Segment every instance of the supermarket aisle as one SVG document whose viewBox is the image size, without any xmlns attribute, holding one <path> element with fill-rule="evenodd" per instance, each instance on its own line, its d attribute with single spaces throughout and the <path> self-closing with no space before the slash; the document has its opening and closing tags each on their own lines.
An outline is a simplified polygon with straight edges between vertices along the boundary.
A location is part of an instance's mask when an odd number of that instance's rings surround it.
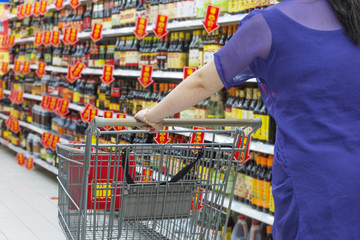
<svg viewBox="0 0 360 240">
<path fill-rule="evenodd" d="M 57 200 L 52 200 L 51 197 L 57 197 L 57 182 L 54 174 L 48 172 L 40 167 L 38 167 L 30 171 L 25 168 L 18 165 L 15 153 L 1 145 L 0 150 L 0 240 L 63 240 L 65 239 L 58 224 L 57 217 Z"/>
</svg>

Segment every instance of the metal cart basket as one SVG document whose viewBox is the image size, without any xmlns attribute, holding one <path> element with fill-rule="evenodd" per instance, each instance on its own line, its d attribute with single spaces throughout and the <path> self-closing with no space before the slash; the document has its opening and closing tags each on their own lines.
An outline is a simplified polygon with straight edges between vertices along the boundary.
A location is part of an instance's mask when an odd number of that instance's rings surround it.
<svg viewBox="0 0 360 240">
<path fill-rule="evenodd" d="M 249 145 L 248 137 L 261 126 L 261 119 L 247 120 L 184 120 L 170 119 L 164 120 L 163 126 L 171 126 L 170 130 L 162 131 L 156 136 L 165 139 L 173 137 L 171 143 L 162 144 L 152 143 L 153 136 L 144 130 L 127 129 L 119 131 L 105 131 L 103 127 L 117 127 L 122 126 L 132 128 L 145 124 L 132 119 L 107 119 L 95 117 L 88 127 L 85 144 L 57 144 L 59 167 L 58 179 L 59 185 L 58 219 L 66 238 L 75 240 L 94 239 L 202 239 L 207 240 L 224 239 L 225 234 L 221 227 L 227 225 L 229 213 L 226 209 L 230 209 L 233 195 L 237 169 L 242 162 Z M 196 126 L 218 127 L 223 126 L 241 126 L 241 128 L 236 127 L 231 130 L 221 130 L 180 128 L 175 126 L 189 127 Z M 219 142 L 218 137 L 225 134 L 232 135 L 231 142 Z M 188 141 L 183 138 L 176 140 L 174 136 L 189 136 L 193 141 Z M 206 141 L 198 141 L 203 135 Z"/>
</svg>

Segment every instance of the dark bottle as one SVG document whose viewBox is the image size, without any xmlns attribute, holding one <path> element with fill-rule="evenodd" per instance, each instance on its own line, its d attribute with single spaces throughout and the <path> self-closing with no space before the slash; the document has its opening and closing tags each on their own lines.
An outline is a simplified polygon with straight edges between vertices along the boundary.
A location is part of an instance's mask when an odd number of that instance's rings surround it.
<svg viewBox="0 0 360 240">
<path fill-rule="evenodd" d="M 223 26 L 222 29 L 222 33 L 219 43 L 219 50 L 225 45 L 227 38 L 227 36 L 228 26 Z M 230 29 L 230 26 L 229 27 Z"/>
<path fill-rule="evenodd" d="M 273 240 L 272 231 L 272 226 L 270 225 L 269 224 L 266 228 L 266 236 L 265 240 Z"/>
<path fill-rule="evenodd" d="M 91 26 L 92 9 L 92 3 L 88 3 L 86 7 L 86 11 L 83 17 L 83 27 L 82 25 L 83 31 L 88 32 L 92 31 Z"/>
<path fill-rule="evenodd" d="M 267 213 L 269 213 L 270 209 L 270 189 L 272 178 L 272 168 L 273 156 L 269 156 L 269 157 L 266 164 L 267 170 L 264 177 L 264 187 L 263 198 L 264 202 L 263 211 Z"/>
<path fill-rule="evenodd" d="M 104 62 L 108 65 L 114 65 L 114 58 L 115 46 L 115 42 L 111 41 L 109 41 L 109 44 L 107 46 L 106 58 L 106 62 Z"/>
<path fill-rule="evenodd" d="M 85 90 L 86 80 L 84 79 L 82 80 L 81 81 L 81 82 L 79 86 L 79 105 L 84 105 L 85 94 Z"/>
<path fill-rule="evenodd" d="M 146 16 L 145 8 L 146 4 L 146 0 L 139 0 L 139 2 L 136 8 L 136 15 L 137 19 L 139 17 L 145 18 Z"/>
<path fill-rule="evenodd" d="M 257 104 L 253 112 L 253 118 L 261 118 L 260 113 L 260 111 L 263 106 L 263 103 L 260 92 L 259 90 L 257 93 Z M 260 140 L 262 137 L 261 126 L 257 131 L 253 133 L 252 138 L 258 140 Z"/>
<path fill-rule="evenodd" d="M 252 199 L 252 182 L 251 171 L 254 164 L 254 153 L 251 153 L 251 158 L 246 166 L 245 173 L 245 183 L 246 187 L 245 194 L 245 202 L 247 205 L 251 205 Z"/>
<path fill-rule="evenodd" d="M 121 89 L 120 85 L 119 80 L 115 80 L 113 84 L 112 83 L 111 91 L 110 106 L 110 110 L 117 112 L 119 112 L 120 108 L 119 104 L 120 102 L 121 93 Z"/>
<path fill-rule="evenodd" d="M 252 88 L 247 88 L 246 91 L 246 98 L 243 104 L 242 111 L 242 119 L 248 119 L 250 109 L 250 105 L 252 100 Z"/>
<path fill-rule="evenodd" d="M 251 171 L 250 175 L 251 177 L 251 192 L 252 190 L 251 206 L 254 208 L 256 208 L 257 204 L 257 195 L 256 197 L 257 191 L 257 179 L 256 174 L 260 164 L 259 162 L 260 158 L 259 156 L 255 155 L 255 163 L 252 168 Z"/>
<path fill-rule="evenodd" d="M 267 158 L 265 157 L 261 157 L 261 166 L 258 173 L 257 174 L 257 188 L 258 204 L 257 209 L 261 211 L 263 211 L 264 207 L 264 190 L 265 184 L 264 180 L 267 169 L 266 164 L 267 166 Z"/>
<path fill-rule="evenodd" d="M 112 15 L 111 20 L 112 24 L 110 25 L 112 25 L 112 29 L 120 28 L 120 17 L 121 15 L 120 10 L 121 6 L 121 2 L 120 0 L 116 0 L 114 6 L 112 10 Z"/>
</svg>

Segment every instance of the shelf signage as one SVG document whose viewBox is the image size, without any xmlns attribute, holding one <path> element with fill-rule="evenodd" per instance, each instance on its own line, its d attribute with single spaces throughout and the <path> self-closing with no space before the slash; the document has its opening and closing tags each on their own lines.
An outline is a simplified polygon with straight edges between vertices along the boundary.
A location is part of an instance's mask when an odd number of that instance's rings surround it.
<svg viewBox="0 0 360 240">
<path fill-rule="evenodd" d="M 49 147 L 48 142 L 49 136 L 50 138 L 51 133 L 47 132 L 43 132 L 41 141 L 39 142 L 41 143 L 43 147 L 47 148 Z"/>
<path fill-rule="evenodd" d="M 241 161 L 244 159 L 244 162 L 246 162 L 251 158 L 250 151 L 250 147 L 248 147 L 246 152 L 242 151 L 240 156 L 240 152 L 239 151 L 235 152 L 234 156 L 234 160 Z M 249 141 L 248 146 L 250 146 L 252 139 L 252 137 L 248 138 L 248 136 L 245 136 L 242 147 L 241 145 L 242 141 L 242 136 L 239 136 L 239 142 L 236 148 L 245 148 L 248 141 Z M 244 157 L 244 152 L 245 154 L 245 160 Z M 240 163 L 241 165 L 241 162 Z"/>
<path fill-rule="evenodd" d="M 43 34 L 43 41 L 42 41 L 45 46 L 48 46 L 51 42 L 51 31 L 44 31 Z"/>
<path fill-rule="evenodd" d="M 184 67 L 183 70 L 183 80 L 184 80 L 197 70 L 197 68 L 195 67 Z"/>
<path fill-rule="evenodd" d="M 40 10 L 39 10 L 41 15 L 45 15 L 46 12 L 47 14 L 47 4 L 48 4 L 46 0 L 41 0 L 40 3 Z"/>
<path fill-rule="evenodd" d="M 102 35 L 103 24 L 95 23 L 93 27 L 92 32 L 90 36 L 94 42 L 96 42 L 103 38 Z"/>
<path fill-rule="evenodd" d="M 64 34 L 62 39 L 61 39 L 65 45 L 68 45 L 69 44 L 69 40 L 68 39 L 70 35 L 70 30 L 71 29 L 67 28 L 65 29 L 64 30 Z"/>
<path fill-rule="evenodd" d="M 146 18 L 138 17 L 136 21 L 136 24 L 134 32 L 137 38 L 140 40 L 149 34 L 148 33 L 146 30 L 148 22 L 148 19 Z"/>
<path fill-rule="evenodd" d="M 9 64 L 6 62 L 2 62 L 1 67 L 1 71 L 4 75 L 5 74 L 9 71 L 9 66 L 8 68 Z"/>
<path fill-rule="evenodd" d="M 158 14 L 156 24 L 154 29 L 153 27 L 153 31 L 157 37 L 159 39 L 165 36 L 169 31 L 167 30 L 168 16 Z"/>
<path fill-rule="evenodd" d="M 18 19 L 20 19 L 20 20 L 24 18 L 25 16 L 25 6 L 24 4 L 20 4 L 19 6 L 18 4 L 17 10 L 17 14 L 16 14 Z"/>
<path fill-rule="evenodd" d="M 55 110 L 58 103 L 59 99 L 56 97 L 51 96 L 49 102 L 47 109 L 48 111 L 53 112 Z"/>
<path fill-rule="evenodd" d="M 23 91 L 16 91 L 16 95 L 15 102 L 17 104 L 21 104 L 23 101 Z"/>
<path fill-rule="evenodd" d="M 88 121 L 89 117 L 90 108 L 91 109 L 96 107 L 92 106 L 94 105 L 88 104 L 87 105 L 81 113 L 81 115 L 80 113 L 82 121 Z"/>
<path fill-rule="evenodd" d="M 71 70 L 71 74 L 72 78 L 76 80 L 76 79 L 80 78 L 82 70 L 86 67 L 85 66 L 82 62 L 77 62 L 72 71 Z"/>
<path fill-rule="evenodd" d="M 60 31 L 54 31 L 56 30 L 52 31 L 51 38 L 51 43 L 53 46 L 57 46 L 60 42 Z"/>
<path fill-rule="evenodd" d="M 116 116 L 116 118 L 120 119 L 124 119 L 128 116 L 124 113 L 117 113 Z M 119 131 L 124 130 L 128 128 L 121 126 L 117 126 L 113 128 L 117 131 Z"/>
<path fill-rule="evenodd" d="M 142 171 L 142 180 L 143 182 L 147 182 L 152 181 L 153 171 L 152 169 L 143 168 Z"/>
<path fill-rule="evenodd" d="M 195 144 L 200 144 L 205 142 L 205 132 L 195 132 L 191 134 L 190 143 Z M 193 127 L 193 130 L 206 130 L 206 128 L 204 127 Z M 204 147 L 201 145 L 195 145 L 197 146 L 192 146 L 190 147 L 195 147 L 199 148 L 200 147 Z M 198 152 L 197 150 L 193 150 L 194 153 L 196 154 Z"/>
<path fill-rule="evenodd" d="M 101 80 L 107 85 L 108 85 L 114 81 L 115 79 L 113 78 L 113 74 L 114 66 L 112 65 L 104 65 L 103 68 L 103 75 L 101 76 Z"/>
<path fill-rule="evenodd" d="M 25 158 L 23 153 L 17 153 L 17 157 L 18 163 L 21 167 L 22 166 L 25 164 Z"/>
<path fill-rule="evenodd" d="M 57 10 L 61 10 L 64 6 L 63 7 L 64 0 L 55 0 L 55 3 L 54 4 Z"/>
<path fill-rule="evenodd" d="M 14 67 L 13 70 L 15 73 L 19 73 L 20 72 L 22 63 L 20 61 L 16 60 L 14 63 Z"/>
<path fill-rule="evenodd" d="M 157 133 L 155 137 L 154 138 L 155 141 L 159 144 L 166 144 L 171 140 L 169 136 L 169 133 L 167 132 L 160 132 L 162 133 Z M 168 128 L 166 125 L 163 129 L 163 131 L 167 131 L 168 129 Z"/>
<path fill-rule="evenodd" d="M 221 26 L 217 23 L 218 21 L 220 10 L 220 8 L 212 5 L 209 5 L 208 4 L 206 13 L 205 18 L 202 22 L 203 25 L 208 34 L 215 30 L 219 28 Z"/>
<path fill-rule="evenodd" d="M 33 15 L 37 17 L 40 16 L 41 12 L 40 14 L 40 2 L 34 2 L 33 7 Z"/>
<path fill-rule="evenodd" d="M 11 115 L 10 115 L 6 121 L 5 123 L 8 128 L 13 132 L 17 134 L 20 130 L 19 122 L 18 119 Z"/>
<path fill-rule="evenodd" d="M 70 0 L 70 4 L 74 9 L 78 7 L 80 5 L 80 1 L 78 0 Z"/>
<path fill-rule="evenodd" d="M 7 46 L 9 47 L 13 47 L 15 44 L 15 35 L 9 35 L 7 41 Z"/>
<path fill-rule="evenodd" d="M 43 95 L 42 101 L 40 105 L 44 110 L 47 110 L 50 103 L 50 96 L 46 95 Z"/>
<path fill-rule="evenodd" d="M 38 46 L 40 46 L 42 43 L 43 37 L 42 32 L 39 31 L 35 32 L 35 34 L 34 43 Z"/>
<path fill-rule="evenodd" d="M 3 99 L 4 95 L 4 89 L 2 88 L 0 88 L 0 100 Z"/>
<path fill-rule="evenodd" d="M 144 88 L 146 88 L 151 85 L 154 81 L 152 80 L 152 76 L 153 66 L 147 65 L 143 65 L 142 68 L 141 72 L 141 76 L 138 79 L 138 80 Z"/>
<path fill-rule="evenodd" d="M 114 112 L 112 111 L 104 111 L 104 118 L 113 118 Z M 106 126 L 103 128 L 107 131 L 111 129 L 113 127 Z"/>
<path fill-rule="evenodd" d="M 56 109 L 53 111 L 56 113 L 60 116 L 66 116 L 69 112 L 69 104 L 70 104 L 69 100 L 65 99 L 60 99 L 58 102 Z"/>
<path fill-rule="evenodd" d="M 26 163 L 25 167 L 29 170 L 33 169 L 34 167 L 34 159 L 32 157 L 28 157 L 26 160 Z"/>
<path fill-rule="evenodd" d="M 68 72 L 66 76 L 66 78 L 70 83 L 74 83 L 76 80 L 77 79 L 72 76 L 72 72 L 75 66 L 73 66 L 69 65 L 68 68 Z"/>
<path fill-rule="evenodd" d="M 96 108 L 93 108 L 89 109 L 89 116 L 87 122 L 88 122 L 90 123 L 94 117 L 98 116 L 98 109 Z"/>
<path fill-rule="evenodd" d="M 50 148 L 54 151 L 56 151 L 56 144 L 60 142 L 60 136 L 52 134 L 52 140 L 50 146 Z"/>
<path fill-rule="evenodd" d="M 25 75 L 29 73 L 30 73 L 30 62 L 28 61 L 24 61 L 22 71 Z"/>
<path fill-rule="evenodd" d="M 78 29 L 76 28 L 70 28 L 69 37 L 68 36 L 68 41 L 70 45 L 74 45 L 78 40 L 77 33 L 78 35 Z"/>
<path fill-rule="evenodd" d="M 39 62 L 38 65 L 38 67 L 36 71 L 37 76 L 40 78 L 45 74 L 46 64 L 45 62 Z"/>
<path fill-rule="evenodd" d="M 27 18 L 28 17 L 32 15 L 32 5 L 30 3 L 26 3 L 25 5 L 25 9 L 24 14 Z"/>
</svg>

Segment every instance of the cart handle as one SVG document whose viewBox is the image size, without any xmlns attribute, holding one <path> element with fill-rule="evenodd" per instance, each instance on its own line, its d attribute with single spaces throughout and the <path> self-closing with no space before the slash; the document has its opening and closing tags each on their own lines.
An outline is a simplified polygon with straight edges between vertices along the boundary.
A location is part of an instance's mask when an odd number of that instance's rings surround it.
<svg viewBox="0 0 360 240">
<path fill-rule="evenodd" d="M 196 126 L 203 126 L 207 127 L 218 126 L 245 126 L 254 128 L 256 130 L 261 127 L 262 122 L 260 117 L 253 119 L 164 119 L 162 125 L 165 126 L 185 126 L 189 127 Z M 112 127 L 122 126 L 127 127 L 139 127 L 148 125 L 148 124 L 133 118 L 117 119 L 119 118 L 107 118 L 95 117 L 90 123 L 90 128 L 94 129 L 103 127 L 107 126 Z"/>
</svg>

